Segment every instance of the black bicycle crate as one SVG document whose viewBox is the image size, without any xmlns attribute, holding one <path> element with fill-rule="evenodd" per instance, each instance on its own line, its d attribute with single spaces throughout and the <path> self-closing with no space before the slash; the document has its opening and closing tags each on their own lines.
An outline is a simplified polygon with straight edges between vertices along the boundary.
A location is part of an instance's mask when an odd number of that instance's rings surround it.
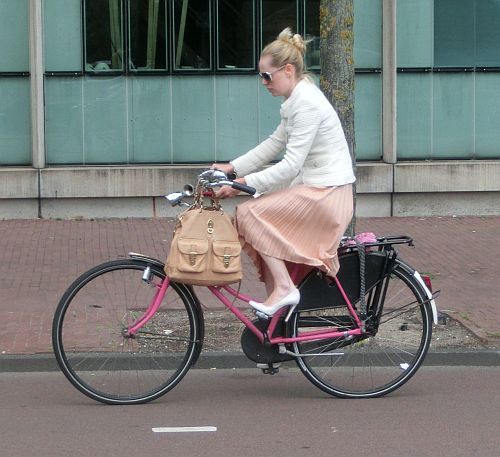
<svg viewBox="0 0 500 457">
<path fill-rule="evenodd" d="M 296 310 L 307 310 L 337 307 L 343 307 L 347 304 L 334 280 L 318 270 L 314 268 L 303 281 L 300 286 L 301 300 Z M 360 297 L 360 261 L 358 251 L 353 251 L 339 256 L 340 267 L 337 277 L 348 298 L 353 305 L 359 301 Z M 383 278 L 389 274 L 394 263 L 394 251 L 365 252 L 365 290 L 367 295 Z"/>
</svg>

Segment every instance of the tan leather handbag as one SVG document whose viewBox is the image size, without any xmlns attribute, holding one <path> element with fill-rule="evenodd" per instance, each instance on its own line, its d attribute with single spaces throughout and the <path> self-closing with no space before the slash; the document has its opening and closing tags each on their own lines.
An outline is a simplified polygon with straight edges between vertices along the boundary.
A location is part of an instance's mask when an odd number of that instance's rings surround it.
<svg viewBox="0 0 500 457">
<path fill-rule="evenodd" d="M 222 285 L 237 282 L 242 279 L 241 254 L 241 245 L 238 239 L 238 234 L 229 215 L 223 212 L 220 206 L 201 207 L 191 207 L 178 217 L 170 250 L 165 267 L 166 274 L 172 281 L 194 285 Z"/>
</svg>

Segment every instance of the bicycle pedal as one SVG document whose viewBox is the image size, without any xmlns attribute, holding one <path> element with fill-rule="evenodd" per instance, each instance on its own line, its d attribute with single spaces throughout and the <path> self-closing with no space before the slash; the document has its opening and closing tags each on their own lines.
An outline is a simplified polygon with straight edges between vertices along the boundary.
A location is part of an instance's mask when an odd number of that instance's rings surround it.
<svg viewBox="0 0 500 457">
<path fill-rule="evenodd" d="M 257 363 L 257 368 L 259 368 L 262 370 L 263 374 L 267 374 L 272 375 L 279 373 L 279 368 L 281 365 L 281 363 Z"/>
</svg>

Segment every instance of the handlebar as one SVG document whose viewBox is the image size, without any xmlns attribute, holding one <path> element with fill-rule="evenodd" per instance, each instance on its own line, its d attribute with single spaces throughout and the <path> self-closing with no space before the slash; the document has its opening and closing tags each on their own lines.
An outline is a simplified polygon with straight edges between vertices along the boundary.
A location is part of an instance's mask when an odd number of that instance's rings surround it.
<svg viewBox="0 0 500 457">
<path fill-rule="evenodd" d="M 223 171 L 215 169 L 210 169 L 201 173 L 198 178 L 200 183 L 201 182 L 207 187 L 221 187 L 227 185 L 232 187 L 243 192 L 253 195 L 256 193 L 256 189 L 252 187 L 235 182 L 234 183 L 234 179 L 236 179 L 236 175 L 232 173 L 227 176 Z"/>
<path fill-rule="evenodd" d="M 196 188 L 211 189 L 215 187 L 221 187 L 227 185 L 233 188 L 246 193 L 253 196 L 256 192 L 255 188 L 233 181 L 237 178 L 235 174 L 226 175 L 223 171 L 215 169 L 209 169 L 198 175 L 198 183 Z M 191 206 L 182 200 L 185 197 L 192 197 L 194 189 L 191 185 L 186 185 L 183 192 L 175 192 L 167 195 L 166 197 L 172 206 L 182 205 Z"/>
<path fill-rule="evenodd" d="M 222 180 L 215 184 L 214 183 L 214 187 L 220 187 L 226 185 L 228 185 L 236 189 L 246 193 L 250 195 L 254 195 L 256 193 L 256 189 L 252 187 L 233 181 L 229 180 Z"/>
</svg>

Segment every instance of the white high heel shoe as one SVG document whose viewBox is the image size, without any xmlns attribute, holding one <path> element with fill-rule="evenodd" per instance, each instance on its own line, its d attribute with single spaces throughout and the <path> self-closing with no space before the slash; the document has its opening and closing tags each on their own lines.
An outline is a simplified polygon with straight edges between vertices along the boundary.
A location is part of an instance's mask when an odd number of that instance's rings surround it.
<svg viewBox="0 0 500 457">
<path fill-rule="evenodd" d="M 300 294 L 299 290 L 295 288 L 295 289 L 282 299 L 276 303 L 272 305 L 265 305 L 262 303 L 251 301 L 249 303 L 250 306 L 259 312 L 268 316 L 272 316 L 280 309 L 286 306 L 291 306 L 294 308 L 300 301 Z"/>
</svg>

